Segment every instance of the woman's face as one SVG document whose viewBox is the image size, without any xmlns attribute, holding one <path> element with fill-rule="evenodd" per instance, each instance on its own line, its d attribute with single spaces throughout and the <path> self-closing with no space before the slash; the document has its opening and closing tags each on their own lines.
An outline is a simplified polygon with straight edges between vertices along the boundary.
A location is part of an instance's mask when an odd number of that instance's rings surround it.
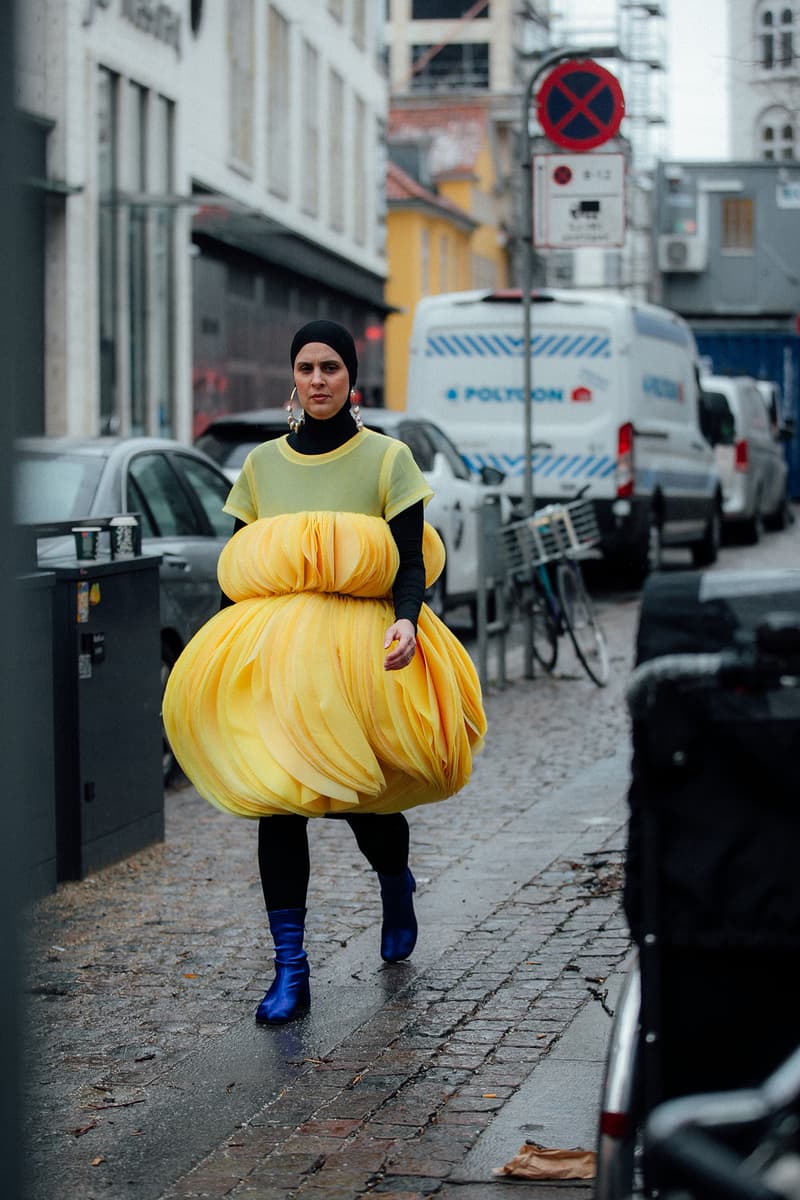
<svg viewBox="0 0 800 1200">
<path fill-rule="evenodd" d="M 305 412 L 316 419 L 329 419 L 341 410 L 349 394 L 349 377 L 347 369 L 340 355 L 328 345 L 321 343 L 306 343 L 296 356 L 293 370 L 298 399 Z"/>
</svg>

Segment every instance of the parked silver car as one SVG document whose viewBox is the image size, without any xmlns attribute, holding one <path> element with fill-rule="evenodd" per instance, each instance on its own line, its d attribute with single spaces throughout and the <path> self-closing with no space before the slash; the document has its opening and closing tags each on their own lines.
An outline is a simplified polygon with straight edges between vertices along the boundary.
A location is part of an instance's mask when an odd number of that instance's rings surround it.
<svg viewBox="0 0 800 1200">
<path fill-rule="evenodd" d="M 15 450 L 15 518 L 19 524 L 41 524 L 134 512 L 141 514 L 142 552 L 161 555 L 160 579 L 161 672 L 163 686 L 180 651 L 195 631 L 218 610 L 221 596 L 216 573 L 218 555 L 233 531 L 233 519 L 221 511 L 231 486 L 228 477 L 200 451 L 171 440 L 140 437 L 110 438 L 41 437 L 18 440 Z M 39 564 L 73 553 L 72 539 L 47 539 L 39 543 Z M 164 772 L 166 781 L 175 764 L 165 742 Z"/>
<path fill-rule="evenodd" d="M 361 413 L 365 426 L 405 442 L 435 493 L 426 509 L 426 519 L 434 526 L 444 542 L 447 558 L 445 569 L 426 599 L 437 615 L 442 616 L 448 611 L 465 604 L 474 610 L 478 586 L 478 508 L 488 496 L 496 495 L 502 521 L 510 516 L 510 500 L 497 492 L 504 473 L 492 467 L 484 467 L 479 480 L 472 474 L 455 445 L 437 424 L 396 411 L 368 408 Z M 221 417 L 213 421 L 196 442 L 234 481 L 249 451 L 262 442 L 282 436 L 287 432 L 286 412 L 282 409 L 263 409 Z"/>
</svg>

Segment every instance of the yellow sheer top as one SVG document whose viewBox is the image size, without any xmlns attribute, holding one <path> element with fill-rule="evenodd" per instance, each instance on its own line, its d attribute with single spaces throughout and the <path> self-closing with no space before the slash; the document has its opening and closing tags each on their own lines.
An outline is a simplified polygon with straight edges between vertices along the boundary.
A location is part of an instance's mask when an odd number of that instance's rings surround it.
<svg viewBox="0 0 800 1200">
<path fill-rule="evenodd" d="M 301 454 L 291 448 L 286 437 L 264 443 L 250 452 L 224 506 L 225 511 L 247 523 L 257 518 L 302 511 L 322 510 L 360 513 L 390 520 L 419 500 L 427 503 L 433 493 L 404 442 L 363 428 L 358 434 L 334 450 L 318 455 Z"/>
</svg>

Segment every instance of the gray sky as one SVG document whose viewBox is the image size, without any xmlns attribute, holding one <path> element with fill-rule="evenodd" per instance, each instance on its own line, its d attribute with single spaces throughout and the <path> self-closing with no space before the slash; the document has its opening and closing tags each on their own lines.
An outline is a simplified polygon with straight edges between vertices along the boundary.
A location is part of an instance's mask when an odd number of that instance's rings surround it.
<svg viewBox="0 0 800 1200">
<path fill-rule="evenodd" d="M 729 158 L 727 26 L 727 0 L 668 0 L 669 24 L 669 71 L 668 110 L 670 122 L 667 134 L 668 155 L 681 158 Z"/>
<path fill-rule="evenodd" d="M 663 0 L 668 17 L 667 26 L 667 114 L 669 122 L 665 138 L 666 156 L 681 158 L 727 158 L 729 154 L 727 79 L 727 0 Z M 561 18 L 583 30 L 588 39 L 604 44 L 613 41 L 615 36 L 616 0 L 551 0 L 551 8 L 556 22 Z M 614 70 L 614 62 L 608 62 L 609 69 Z"/>
</svg>

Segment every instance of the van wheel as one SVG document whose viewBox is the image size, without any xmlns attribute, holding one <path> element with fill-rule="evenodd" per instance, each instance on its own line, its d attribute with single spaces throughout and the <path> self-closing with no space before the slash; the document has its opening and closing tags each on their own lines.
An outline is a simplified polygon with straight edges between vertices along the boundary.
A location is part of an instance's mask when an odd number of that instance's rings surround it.
<svg viewBox="0 0 800 1200">
<path fill-rule="evenodd" d="M 637 588 L 641 587 L 648 575 L 661 569 L 663 552 L 661 527 L 658 512 L 655 508 L 649 512 L 647 529 L 635 547 L 628 553 L 621 552 L 614 555 L 611 560 L 627 585 Z"/>
<path fill-rule="evenodd" d="M 699 543 L 692 547 L 692 557 L 694 566 L 699 567 L 711 566 L 717 559 L 721 542 L 721 516 L 719 507 L 715 503 L 702 539 Z"/>
<path fill-rule="evenodd" d="M 764 518 L 764 527 L 772 531 L 782 531 L 786 529 L 790 518 L 790 514 L 788 497 L 784 491 L 779 503 L 775 510 L 769 516 Z"/>
<path fill-rule="evenodd" d="M 649 512 L 646 534 L 640 543 L 640 547 L 631 574 L 632 582 L 640 586 L 649 575 L 662 569 L 663 562 L 663 548 L 661 522 L 658 511 L 654 508 Z"/>
<path fill-rule="evenodd" d="M 651 510 L 648 522 L 646 555 L 645 560 L 646 574 L 650 574 L 661 570 L 663 566 L 663 543 L 661 523 L 657 510 Z"/>
<path fill-rule="evenodd" d="M 764 526 L 761 510 L 761 499 L 760 495 L 756 497 L 753 515 L 742 525 L 742 534 L 744 542 L 749 545 L 757 545 L 761 539 Z"/>
</svg>

